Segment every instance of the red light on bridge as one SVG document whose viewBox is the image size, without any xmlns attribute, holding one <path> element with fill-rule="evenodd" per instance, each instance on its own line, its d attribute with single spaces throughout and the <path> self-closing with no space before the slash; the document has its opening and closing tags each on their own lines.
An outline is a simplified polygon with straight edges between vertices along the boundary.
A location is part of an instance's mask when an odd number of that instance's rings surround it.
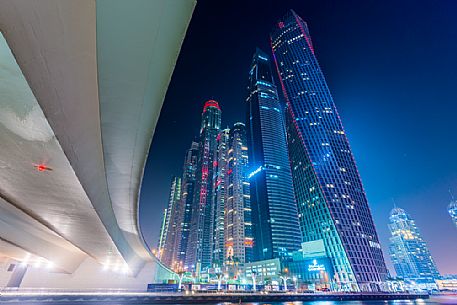
<svg viewBox="0 0 457 305">
<path fill-rule="evenodd" d="M 35 164 L 34 167 L 40 172 L 48 171 L 52 171 L 52 168 L 51 168 L 46 165 L 42 163 L 40 164 Z"/>
</svg>

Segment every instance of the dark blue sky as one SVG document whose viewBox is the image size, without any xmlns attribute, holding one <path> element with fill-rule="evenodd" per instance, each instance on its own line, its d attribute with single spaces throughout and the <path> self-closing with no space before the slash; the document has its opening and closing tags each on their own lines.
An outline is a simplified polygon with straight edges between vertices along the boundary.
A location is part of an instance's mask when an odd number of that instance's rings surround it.
<svg viewBox="0 0 457 305">
<path fill-rule="evenodd" d="M 274 22 L 291 7 L 308 23 L 316 53 L 340 113 L 356 159 L 387 260 L 388 230 L 387 225 L 389 213 L 393 205 L 392 198 L 415 219 L 442 273 L 457 273 L 457 229 L 452 224 L 446 208 L 450 200 L 449 187 L 457 194 L 457 141 L 456 137 L 457 91 L 457 2 L 450 0 L 355 1 L 321 0 L 310 1 L 262 0 L 220 1 L 200 0 L 197 5 L 172 78 L 153 141 L 145 173 L 141 196 L 140 219 L 146 240 L 155 248 L 162 210 L 166 205 L 172 175 L 180 175 L 185 151 L 198 133 L 201 109 L 205 100 L 212 98 L 218 100 L 222 108 L 223 125 L 230 125 L 237 121 L 244 121 L 246 87 L 249 64 L 256 45 L 269 52 L 268 34 Z"/>
</svg>

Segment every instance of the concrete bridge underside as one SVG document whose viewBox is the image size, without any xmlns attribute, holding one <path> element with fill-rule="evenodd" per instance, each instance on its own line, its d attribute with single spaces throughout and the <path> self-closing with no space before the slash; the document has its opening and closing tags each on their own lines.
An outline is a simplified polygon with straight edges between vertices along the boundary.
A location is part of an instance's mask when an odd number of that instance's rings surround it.
<svg viewBox="0 0 457 305">
<path fill-rule="evenodd" d="M 0 285 L 17 285 L 19 281 L 13 277 L 24 269 L 21 286 L 78 287 L 123 287 L 130 288 L 138 277 L 138 283 L 159 281 L 173 276 L 171 272 L 161 265 L 151 254 L 141 235 L 138 218 L 138 199 L 143 172 L 151 141 L 165 95 L 196 0 L 39 0 L 0 0 L 0 264 Z M 101 281 L 96 277 L 98 273 L 109 280 Z"/>
</svg>

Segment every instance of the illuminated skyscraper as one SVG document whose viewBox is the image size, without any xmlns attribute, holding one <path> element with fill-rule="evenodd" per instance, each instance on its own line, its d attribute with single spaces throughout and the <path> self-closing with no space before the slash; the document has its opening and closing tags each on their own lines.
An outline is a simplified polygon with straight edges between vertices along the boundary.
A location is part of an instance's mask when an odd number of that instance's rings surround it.
<svg viewBox="0 0 457 305">
<path fill-rule="evenodd" d="M 213 248 L 213 227 L 214 223 L 213 202 L 213 163 L 215 159 L 217 148 L 216 140 L 220 130 L 221 120 L 221 110 L 218 103 L 213 100 L 209 100 L 204 105 L 203 109 L 200 133 L 199 152 L 196 174 L 196 181 L 193 205 L 193 211 L 191 227 L 191 234 L 187 251 L 187 255 L 189 255 L 189 263 L 188 267 L 192 270 L 200 271 L 210 267 L 211 263 Z"/>
<path fill-rule="evenodd" d="M 402 209 L 398 208 L 394 208 L 391 212 L 389 220 L 389 226 L 392 236 L 390 239 L 390 253 L 395 270 L 398 276 L 408 280 L 428 280 L 430 283 L 439 278 L 439 273 L 425 242 L 422 237 L 413 219 Z"/>
<path fill-rule="evenodd" d="M 252 212 L 254 247 L 253 260 L 263 260 L 286 256 L 300 248 L 301 239 L 298 218 L 297 207 L 294 197 L 292 179 L 287 152 L 286 137 L 283 116 L 272 74 L 268 55 L 258 49 L 254 55 L 249 74 L 248 95 L 246 100 L 247 106 L 247 137 L 250 172 L 248 176 L 250 184 L 250 197 Z"/>
<path fill-rule="evenodd" d="M 226 192 L 225 209 L 225 253 L 228 264 L 242 265 L 246 262 L 250 262 L 252 258 L 253 237 L 252 232 L 251 210 L 249 190 L 249 182 L 247 178 L 248 172 L 248 152 L 246 136 L 246 129 L 244 123 L 235 123 L 229 134 L 229 141 L 226 166 L 225 187 Z"/>
<path fill-rule="evenodd" d="M 166 236 L 166 232 L 167 214 L 168 210 L 166 209 L 164 209 L 163 213 L 162 218 L 159 236 L 157 246 L 157 250 L 156 255 L 159 260 L 161 260 L 161 257 L 163 252 Z"/>
<path fill-rule="evenodd" d="M 355 290 L 378 290 L 380 283 L 386 279 L 387 271 L 376 231 L 362 183 L 341 121 L 323 74 L 317 60 L 307 25 L 295 12 L 290 11 L 277 23 L 271 33 L 271 45 L 286 104 L 286 124 L 289 154 L 302 234 L 304 241 L 323 240 L 327 256 L 331 258 L 336 280 L 348 289 Z"/>
<path fill-rule="evenodd" d="M 448 207 L 448 211 L 452 219 L 453 223 L 457 226 L 457 200 L 452 200 Z"/>
<path fill-rule="evenodd" d="M 169 201 L 166 215 L 165 228 L 164 230 L 165 238 L 163 249 L 163 251 L 161 254 L 161 261 L 166 265 L 173 268 L 175 267 L 175 261 L 177 250 L 179 249 L 175 248 L 176 239 L 180 238 L 178 229 L 180 225 L 179 220 L 179 214 L 181 202 L 181 177 L 173 177 L 170 190 Z"/>
<path fill-rule="evenodd" d="M 198 156 L 198 142 L 192 142 L 190 149 L 187 149 L 184 161 L 182 182 L 181 191 L 182 189 L 181 198 L 182 205 L 181 206 L 179 235 L 180 237 L 179 246 L 177 244 L 178 252 L 176 260 L 183 264 L 183 268 L 187 270 L 187 249 L 191 225 L 192 213 L 192 206 L 194 195 L 197 162 Z"/>
<path fill-rule="evenodd" d="M 226 194 L 225 182 L 227 167 L 227 158 L 229 143 L 229 129 L 224 129 L 219 134 L 217 138 L 217 156 L 214 165 L 214 186 L 215 190 L 214 195 L 214 229 L 213 258 L 212 265 L 216 267 L 221 267 L 225 260 L 225 247 L 224 226 L 224 222 Z"/>
</svg>

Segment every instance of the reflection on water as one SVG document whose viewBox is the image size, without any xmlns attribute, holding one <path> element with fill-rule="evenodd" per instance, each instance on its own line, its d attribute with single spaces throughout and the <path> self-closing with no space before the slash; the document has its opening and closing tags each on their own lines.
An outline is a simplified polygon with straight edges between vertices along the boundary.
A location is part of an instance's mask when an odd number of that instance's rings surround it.
<svg viewBox="0 0 457 305">
<path fill-rule="evenodd" d="M 211 304 L 214 305 L 236 305 L 240 304 L 245 305 L 431 305 L 452 304 L 457 305 L 457 296 L 436 296 L 426 300 L 421 299 L 415 300 L 404 300 L 382 301 L 317 301 L 303 302 L 297 301 L 293 302 L 271 303 L 223 303 Z"/>
<path fill-rule="evenodd" d="M 262 302 L 252 303 L 254 302 L 238 303 L 204 303 L 207 305 L 275 305 L 450 305 L 452 304 L 457 305 L 457 295 L 452 296 L 434 296 L 429 299 L 424 300 L 420 299 L 416 300 L 402 300 L 380 301 L 379 300 L 373 301 L 316 301 L 302 302 L 298 301 L 292 302 L 284 302 L 276 303 Z M 21 305 L 35 305 L 39 304 L 56 305 L 72 305 L 76 304 L 81 305 L 107 305 L 107 302 L 89 302 L 78 300 L 78 302 L 41 302 L 37 303 L 29 302 L 20 302 Z M 109 305 L 148 305 L 144 303 L 136 304 L 133 302 L 109 302 Z M 154 303 L 154 305 L 170 305 L 168 304 L 158 304 Z M 182 305 L 177 303 L 173 305 Z"/>
</svg>

